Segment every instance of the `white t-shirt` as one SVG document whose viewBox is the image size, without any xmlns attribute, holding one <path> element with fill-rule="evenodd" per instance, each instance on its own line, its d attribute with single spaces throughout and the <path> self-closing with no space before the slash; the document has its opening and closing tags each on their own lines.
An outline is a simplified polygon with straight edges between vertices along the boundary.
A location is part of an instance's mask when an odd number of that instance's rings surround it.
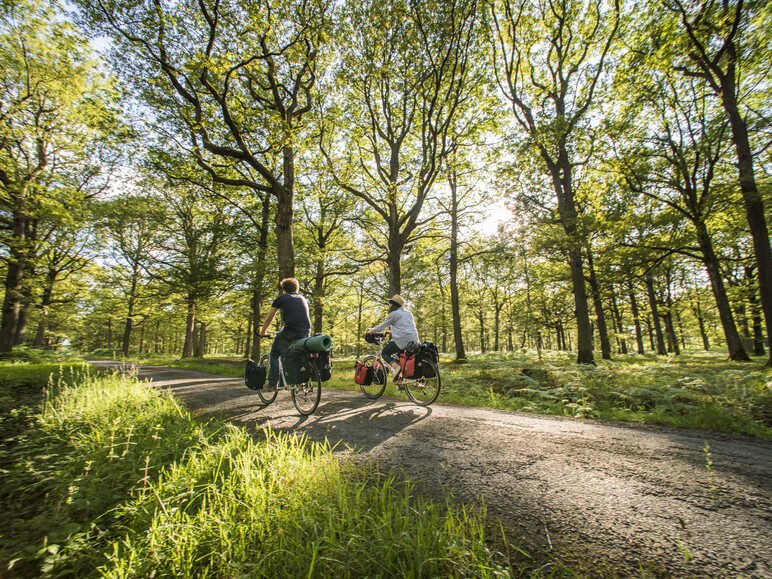
<svg viewBox="0 0 772 579">
<path fill-rule="evenodd" d="M 401 307 L 391 312 L 390 312 L 384 322 L 375 327 L 376 332 L 381 332 L 388 327 L 391 329 L 392 339 L 400 349 L 405 349 L 410 342 L 420 343 L 416 326 L 412 313 Z"/>
</svg>

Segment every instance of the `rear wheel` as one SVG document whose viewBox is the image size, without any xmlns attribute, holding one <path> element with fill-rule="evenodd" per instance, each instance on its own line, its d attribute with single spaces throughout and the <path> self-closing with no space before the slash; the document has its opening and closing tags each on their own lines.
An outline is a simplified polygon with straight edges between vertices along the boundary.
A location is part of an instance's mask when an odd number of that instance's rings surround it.
<svg viewBox="0 0 772 579">
<path fill-rule="evenodd" d="M 316 369 L 312 367 L 311 376 L 305 383 L 297 385 L 291 386 L 291 397 L 296 408 L 301 415 L 307 416 L 313 413 L 317 408 L 320 401 L 321 395 L 322 382 Z"/>
<path fill-rule="evenodd" d="M 263 404 L 268 405 L 272 403 L 276 399 L 277 393 L 277 389 L 270 390 L 266 390 L 265 387 L 267 384 L 267 378 L 269 370 L 269 354 L 263 354 L 260 359 L 258 365 L 266 369 L 266 384 L 264 384 L 264 388 L 259 389 L 256 391 Z"/>
<path fill-rule="evenodd" d="M 388 379 L 388 372 L 377 356 L 367 356 L 362 360 L 362 364 L 372 369 L 372 381 L 369 385 L 361 384 L 360 388 L 363 394 L 368 398 L 373 400 L 380 398 L 385 391 Z"/>
<path fill-rule="evenodd" d="M 422 406 L 427 406 L 433 403 L 438 397 L 441 387 L 441 379 L 438 365 L 434 362 L 427 361 L 423 364 L 431 367 L 434 376 L 430 378 L 424 377 L 413 379 L 405 379 L 404 386 L 408 397 L 415 403 Z"/>
</svg>

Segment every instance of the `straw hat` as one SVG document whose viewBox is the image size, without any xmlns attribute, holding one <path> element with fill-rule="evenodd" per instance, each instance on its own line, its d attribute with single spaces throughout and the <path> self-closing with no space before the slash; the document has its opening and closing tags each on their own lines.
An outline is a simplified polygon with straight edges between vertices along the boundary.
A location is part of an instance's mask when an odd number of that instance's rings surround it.
<svg viewBox="0 0 772 579">
<path fill-rule="evenodd" d="M 396 294 L 390 298 L 388 302 L 394 302 L 398 304 L 403 307 L 405 306 L 405 301 L 400 295 Z"/>
</svg>

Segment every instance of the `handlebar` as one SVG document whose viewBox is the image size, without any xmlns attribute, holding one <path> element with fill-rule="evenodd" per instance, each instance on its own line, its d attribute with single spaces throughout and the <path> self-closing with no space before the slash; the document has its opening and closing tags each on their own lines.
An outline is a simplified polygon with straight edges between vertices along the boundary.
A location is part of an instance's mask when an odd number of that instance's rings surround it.
<svg viewBox="0 0 772 579">
<path fill-rule="evenodd" d="M 364 338 L 366 342 L 374 344 L 379 344 L 385 340 L 387 333 L 372 333 L 370 334 L 365 334 Z"/>
</svg>

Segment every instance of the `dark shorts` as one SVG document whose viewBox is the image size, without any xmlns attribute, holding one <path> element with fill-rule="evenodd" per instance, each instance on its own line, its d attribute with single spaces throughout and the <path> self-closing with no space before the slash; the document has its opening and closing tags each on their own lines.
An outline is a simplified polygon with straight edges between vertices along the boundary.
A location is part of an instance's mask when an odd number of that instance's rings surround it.
<svg viewBox="0 0 772 579">
<path fill-rule="evenodd" d="M 384 359 L 388 362 L 399 363 L 399 355 L 403 350 L 398 347 L 394 341 L 388 341 L 384 346 L 382 351 L 382 355 Z"/>
</svg>

